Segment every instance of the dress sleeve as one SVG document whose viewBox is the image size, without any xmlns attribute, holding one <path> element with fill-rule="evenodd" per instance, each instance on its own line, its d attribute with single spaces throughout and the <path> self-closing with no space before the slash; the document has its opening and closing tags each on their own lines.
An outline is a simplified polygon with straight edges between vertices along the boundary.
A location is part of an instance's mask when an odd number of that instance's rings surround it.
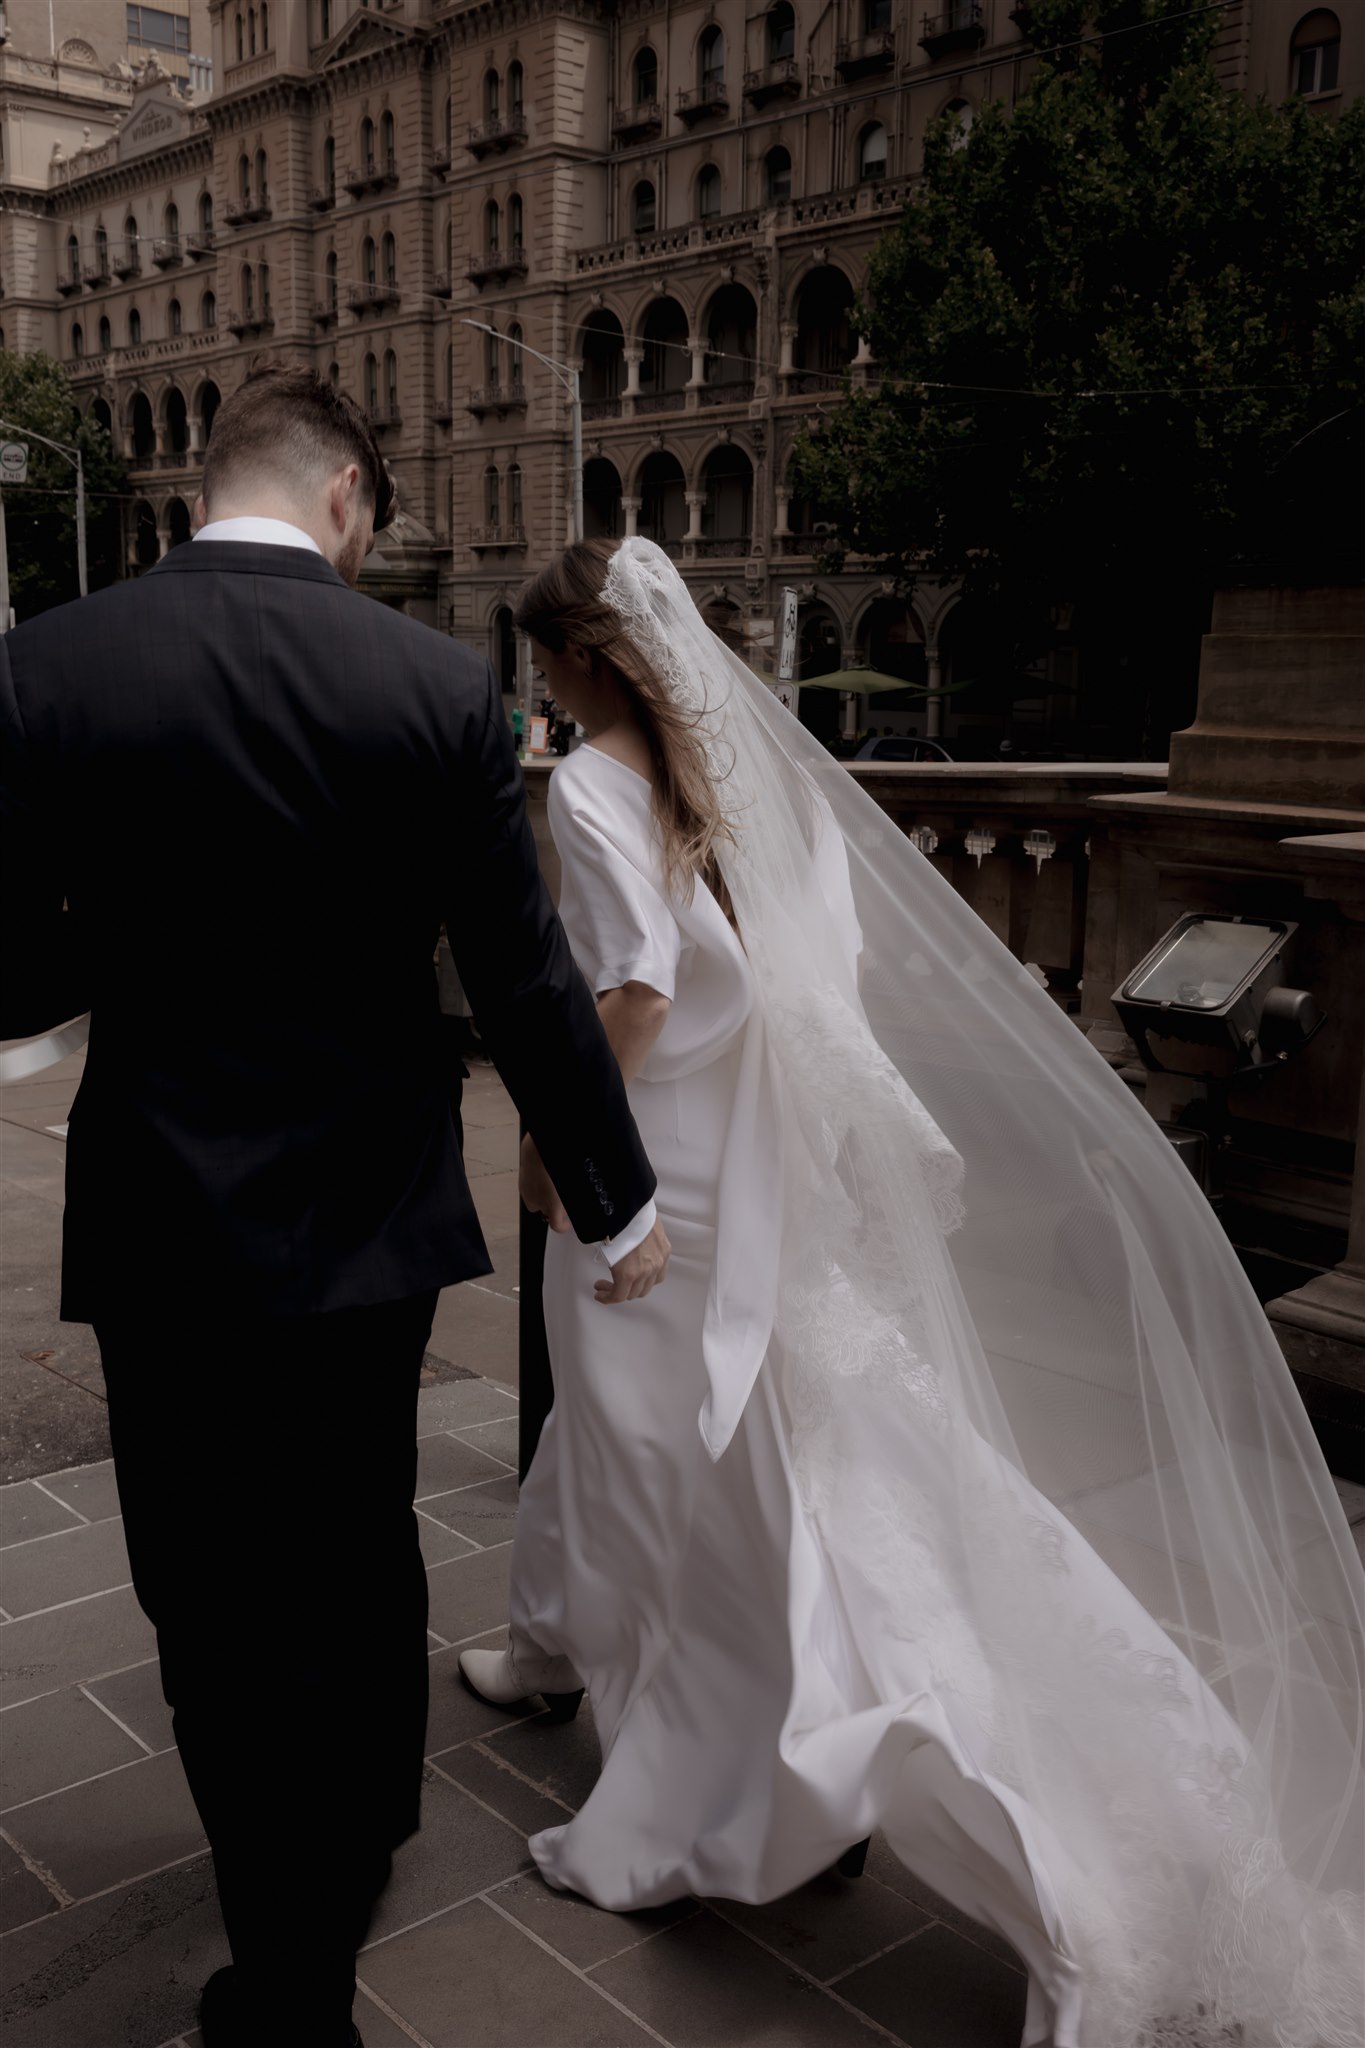
<svg viewBox="0 0 1365 2048">
<path fill-rule="evenodd" d="M 579 967 L 596 995 L 638 981 L 673 1000 L 682 948 L 680 927 L 660 888 L 648 844 L 634 828 L 634 819 L 610 814 L 559 770 L 551 779 L 548 804 L 549 821 L 562 866 L 561 916 Z"/>
</svg>

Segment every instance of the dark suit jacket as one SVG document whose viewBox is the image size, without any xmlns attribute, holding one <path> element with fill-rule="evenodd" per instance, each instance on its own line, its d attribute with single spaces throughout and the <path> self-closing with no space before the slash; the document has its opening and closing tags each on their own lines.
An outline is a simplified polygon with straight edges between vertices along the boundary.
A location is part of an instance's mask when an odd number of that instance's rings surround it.
<svg viewBox="0 0 1365 2048">
<path fill-rule="evenodd" d="M 93 1017 L 86 1071 L 69 1123 L 62 1316 L 77 1321 L 177 1292 L 286 1315 L 389 1300 L 488 1272 L 490 1266 L 459 1153 L 432 959 L 442 919 L 481 1033 L 538 1144 L 580 1239 L 596 1242 L 629 1222 L 654 1189 L 614 1059 L 538 872 L 522 782 L 491 667 L 457 644 L 353 592 L 321 557 L 289 547 L 210 541 L 178 548 L 145 577 L 41 616 L 0 640 L 0 1036 L 29 1036 L 88 1006 Z"/>
</svg>

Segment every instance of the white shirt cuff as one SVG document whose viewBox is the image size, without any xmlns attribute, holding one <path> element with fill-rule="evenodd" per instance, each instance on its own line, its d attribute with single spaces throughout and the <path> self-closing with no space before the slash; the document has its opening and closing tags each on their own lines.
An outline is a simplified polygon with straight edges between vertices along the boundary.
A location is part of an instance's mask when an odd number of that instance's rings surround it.
<svg viewBox="0 0 1365 2048">
<path fill-rule="evenodd" d="M 599 1243 L 596 1248 L 598 1254 L 609 1267 L 619 1264 L 649 1236 L 657 1220 L 656 1202 L 651 1198 L 634 1218 L 609 1240 Z"/>
</svg>

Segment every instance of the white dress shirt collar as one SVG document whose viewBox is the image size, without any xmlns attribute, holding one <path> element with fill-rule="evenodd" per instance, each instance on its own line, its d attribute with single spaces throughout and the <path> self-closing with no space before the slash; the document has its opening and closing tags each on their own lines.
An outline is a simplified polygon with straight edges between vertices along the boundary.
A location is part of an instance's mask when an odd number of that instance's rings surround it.
<svg viewBox="0 0 1365 2048">
<path fill-rule="evenodd" d="M 270 517 L 245 515 L 209 522 L 194 535 L 194 541 L 243 541 L 306 549 L 320 555 L 322 551 L 311 535 L 290 523 Z"/>
</svg>

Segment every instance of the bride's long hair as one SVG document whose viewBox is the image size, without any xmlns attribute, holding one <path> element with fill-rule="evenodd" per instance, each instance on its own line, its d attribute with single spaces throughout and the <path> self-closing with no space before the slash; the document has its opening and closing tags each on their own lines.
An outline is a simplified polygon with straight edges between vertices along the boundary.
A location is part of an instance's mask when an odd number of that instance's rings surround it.
<svg viewBox="0 0 1365 2048">
<path fill-rule="evenodd" d="M 609 664 L 630 697 L 632 710 L 648 743 L 654 768 L 652 804 L 667 885 L 683 902 L 689 901 L 698 875 L 733 922 L 732 903 L 717 861 L 717 846 L 730 836 L 696 719 L 674 701 L 664 682 L 627 633 L 620 615 L 601 596 L 619 541 L 592 539 L 572 544 L 524 587 L 515 610 L 515 627 L 558 655 L 569 645 L 598 655 Z"/>
</svg>

